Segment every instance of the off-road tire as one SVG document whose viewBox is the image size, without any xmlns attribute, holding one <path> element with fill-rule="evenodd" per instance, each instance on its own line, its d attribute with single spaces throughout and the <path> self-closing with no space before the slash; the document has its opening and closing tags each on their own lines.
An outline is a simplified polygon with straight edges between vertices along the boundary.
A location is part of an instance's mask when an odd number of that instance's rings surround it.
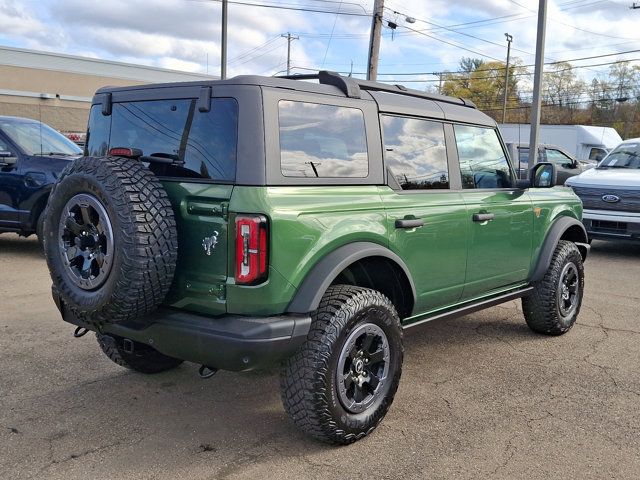
<svg viewBox="0 0 640 480">
<path fill-rule="evenodd" d="M 522 306 L 525 319 L 529 327 L 535 332 L 548 335 L 560 335 L 566 333 L 574 324 L 580 311 L 584 290 L 584 270 L 582 257 L 575 243 L 568 241 L 560 240 L 552 257 L 548 270 L 543 278 L 534 284 L 534 290 L 530 295 L 522 298 Z M 578 292 L 577 303 L 569 315 L 565 316 L 561 314 L 559 303 L 559 284 L 563 270 L 569 263 L 575 265 L 577 272 L 577 282 Z"/>
<path fill-rule="evenodd" d="M 39 244 L 42 249 L 44 249 L 44 235 L 43 231 L 45 215 L 45 209 L 43 209 L 38 216 L 35 227 L 37 239 Z"/>
<path fill-rule="evenodd" d="M 124 350 L 123 338 L 115 336 L 96 333 L 96 337 L 99 345 L 106 356 L 112 361 L 118 365 L 141 373 L 150 374 L 159 373 L 173 369 L 179 366 L 184 361 L 171 357 L 167 356 L 147 345 L 136 342 L 132 342 L 134 346 L 132 354 Z"/>
<path fill-rule="evenodd" d="M 327 290 L 312 317 L 312 322 L 307 338 L 296 354 L 287 360 L 281 371 L 280 384 L 282 401 L 285 409 L 298 428 L 322 441 L 335 444 L 347 444 L 357 441 L 372 432 L 382 420 L 392 403 L 401 375 L 403 356 L 402 330 L 397 312 L 390 300 L 379 292 L 364 288 L 345 285 L 333 285 Z M 361 413 L 353 413 L 345 408 L 339 397 L 337 373 L 339 357 L 350 335 L 367 324 L 378 325 L 388 340 L 389 351 L 388 390 Z"/>
<path fill-rule="evenodd" d="M 55 291 L 59 293 L 65 309 L 82 323 L 98 330 L 105 324 L 138 319 L 152 312 L 164 299 L 171 285 L 176 267 L 178 244 L 175 218 L 168 196 L 156 176 L 139 162 L 117 157 L 83 157 L 76 160 L 65 169 L 50 196 L 46 209 L 44 225 L 45 252 Z M 86 194 L 100 202 L 112 226 L 113 236 L 111 267 L 104 283 L 94 289 L 80 288 L 72 279 L 61 253 L 60 223 L 66 203 L 75 196 Z"/>
</svg>

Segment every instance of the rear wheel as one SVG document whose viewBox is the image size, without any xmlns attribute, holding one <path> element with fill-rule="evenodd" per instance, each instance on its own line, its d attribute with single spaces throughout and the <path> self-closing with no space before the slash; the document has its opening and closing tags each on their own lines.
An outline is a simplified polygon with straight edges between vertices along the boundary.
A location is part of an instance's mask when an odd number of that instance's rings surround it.
<svg viewBox="0 0 640 480">
<path fill-rule="evenodd" d="M 529 327 L 535 332 L 550 335 L 559 335 L 567 332 L 574 324 L 580 311 L 584 288 L 584 270 L 582 257 L 578 248 L 573 242 L 561 240 L 557 246 L 545 276 L 534 285 L 534 292 L 521 300 L 525 319 Z"/>
<path fill-rule="evenodd" d="M 43 211 L 40 213 L 36 222 L 36 235 L 41 248 L 44 248 L 44 237 L 43 228 L 45 215 L 44 208 Z"/>
<path fill-rule="evenodd" d="M 313 317 L 311 328 L 306 341 L 295 355 L 288 360 L 281 373 L 281 393 L 285 409 L 298 427 L 318 439 L 329 443 L 344 444 L 352 443 L 372 432 L 383 419 L 391 405 L 400 380 L 403 356 L 402 331 L 396 310 L 388 298 L 374 290 L 345 285 L 335 285 L 328 289 Z"/>
<path fill-rule="evenodd" d="M 180 365 L 184 361 L 171 357 L 167 356 L 147 345 L 131 341 L 118 336 L 106 335 L 96 333 L 96 337 L 99 345 L 105 355 L 112 361 L 120 366 L 142 373 L 149 374 L 159 373 L 173 369 Z"/>
</svg>

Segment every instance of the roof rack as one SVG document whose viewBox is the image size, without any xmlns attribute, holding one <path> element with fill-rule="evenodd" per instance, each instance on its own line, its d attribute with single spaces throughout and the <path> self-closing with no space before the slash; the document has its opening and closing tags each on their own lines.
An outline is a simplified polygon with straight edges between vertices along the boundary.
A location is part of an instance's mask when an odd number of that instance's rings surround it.
<svg viewBox="0 0 640 480">
<path fill-rule="evenodd" d="M 319 80 L 319 83 L 336 86 L 348 97 L 353 98 L 361 98 L 361 90 L 386 92 L 438 101 L 448 103 L 465 106 L 472 108 L 477 108 L 473 102 L 465 99 L 436 94 L 432 94 L 408 88 L 400 84 L 390 85 L 377 82 L 358 79 L 351 77 L 345 77 L 335 72 L 327 71 L 319 71 L 318 73 L 310 74 L 301 74 L 284 76 L 278 77 L 281 78 L 300 80 Z"/>
<path fill-rule="evenodd" d="M 318 73 L 310 74 L 304 74 L 292 75 L 277 77 L 282 78 L 298 80 L 311 80 L 318 79 L 320 84 L 332 85 L 338 87 L 348 98 L 361 98 L 360 88 L 359 86 L 352 77 L 345 77 L 335 72 L 327 71 L 319 71 Z"/>
</svg>

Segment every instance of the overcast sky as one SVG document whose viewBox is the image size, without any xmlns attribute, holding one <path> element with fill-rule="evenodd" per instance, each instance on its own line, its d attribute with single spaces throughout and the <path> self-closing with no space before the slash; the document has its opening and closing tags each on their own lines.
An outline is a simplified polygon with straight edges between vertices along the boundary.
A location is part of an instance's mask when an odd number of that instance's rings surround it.
<svg viewBox="0 0 640 480">
<path fill-rule="evenodd" d="M 221 3 L 213 0 L 0 0 L 0 45 L 51 51 L 191 71 L 219 73 Z M 506 53 L 505 31 L 514 36 L 512 55 L 521 59 L 524 64 L 533 64 L 538 0 L 386 0 L 385 19 L 399 25 L 394 31 L 385 26 L 380 59 L 380 79 L 423 79 L 429 83 L 410 83 L 415 89 L 438 83 L 431 72 L 455 69 L 461 56 L 504 60 Z M 286 68 L 286 41 L 280 34 L 291 32 L 301 37 L 292 43 L 292 64 L 300 74 L 303 68 L 350 71 L 352 61 L 354 73 L 365 72 L 373 0 L 236 0 L 240 2 L 337 12 L 341 14 L 259 7 L 229 3 L 229 75 L 249 73 L 272 75 Z M 546 61 L 574 59 L 640 49 L 640 10 L 630 10 L 631 0 L 550 0 L 546 49 Z M 590 66 L 622 59 L 640 59 L 640 52 L 573 62 L 590 67 L 578 69 L 583 77 L 590 78 L 606 70 L 608 66 Z M 414 17 L 416 23 L 407 23 L 406 16 Z M 402 77 L 399 73 L 416 74 Z"/>
</svg>

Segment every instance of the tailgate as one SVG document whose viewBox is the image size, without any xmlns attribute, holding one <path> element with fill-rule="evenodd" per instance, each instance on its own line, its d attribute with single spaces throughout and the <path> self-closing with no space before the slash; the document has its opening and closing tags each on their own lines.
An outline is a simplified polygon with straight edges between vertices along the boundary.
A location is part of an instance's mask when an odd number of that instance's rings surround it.
<svg viewBox="0 0 640 480">
<path fill-rule="evenodd" d="M 168 194 L 173 207 L 177 225 L 179 246 L 177 268 L 171 289 L 165 300 L 166 305 L 209 315 L 218 315 L 226 313 L 226 285 L 228 265 L 228 206 L 233 186 L 184 182 L 164 181 L 163 185 Z"/>
</svg>

